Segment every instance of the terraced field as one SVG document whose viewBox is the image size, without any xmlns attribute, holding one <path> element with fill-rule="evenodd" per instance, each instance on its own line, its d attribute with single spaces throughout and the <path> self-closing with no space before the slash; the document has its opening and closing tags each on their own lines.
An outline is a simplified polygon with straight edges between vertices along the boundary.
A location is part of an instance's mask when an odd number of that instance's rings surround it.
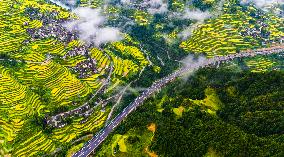
<svg viewBox="0 0 284 157">
<path fill-rule="evenodd" d="M 126 84 L 137 77 L 150 63 L 145 51 L 141 49 L 141 43 L 124 33 L 124 40 L 107 44 L 102 47 L 95 47 L 81 41 L 75 33 L 67 31 L 60 23 L 70 19 L 76 18 L 76 16 L 61 8 L 41 0 L 5 0 L 0 2 L 0 123 L 0 156 L 30 156 L 51 155 L 55 152 L 69 149 L 72 144 L 82 145 L 83 141 L 76 141 L 86 134 L 90 135 L 99 130 L 104 124 L 111 109 L 108 105 L 101 104 L 99 100 L 105 96 L 112 95 L 117 88 Z M 196 30 L 191 38 L 181 44 L 182 49 L 190 52 L 205 53 L 210 57 L 217 55 L 224 55 L 237 52 L 244 49 L 261 47 L 260 42 L 247 35 L 243 36 L 237 33 L 247 28 L 251 28 L 250 20 L 254 19 L 241 11 L 236 14 L 225 14 L 216 19 L 210 20 Z M 279 38 L 283 36 L 283 21 L 271 15 L 260 15 L 268 19 L 263 23 L 267 23 L 270 34 L 268 40 L 279 42 Z M 64 124 L 54 128 L 47 124 L 46 118 L 83 107 L 89 101 L 91 108 L 86 114 L 77 113 L 68 117 L 60 116 L 59 122 L 63 120 Z M 128 16 L 140 26 L 147 26 L 152 22 L 153 16 L 142 10 L 135 10 Z M 275 63 L 265 59 L 260 59 L 256 61 L 247 60 L 247 65 L 252 68 L 254 72 L 262 72 L 271 67 Z M 102 1 L 96 0 L 91 1 L 81 0 L 81 6 L 88 6 L 94 8 L 102 5 Z M 175 0 L 172 5 L 178 10 L 182 10 L 184 6 L 181 1 Z M 178 32 L 174 30 L 168 35 L 170 39 L 176 40 Z M 110 7 L 106 10 L 111 13 L 118 13 L 117 7 Z M 161 71 L 160 67 L 152 65 L 156 72 Z M 249 9 L 254 12 L 254 7 Z M 55 27 L 58 32 L 53 31 Z M 91 97 L 96 99 L 90 101 Z"/>
<path fill-rule="evenodd" d="M 17 71 L 18 79 L 24 84 L 32 83 L 29 85 L 38 86 L 43 86 L 52 93 L 50 97 L 55 104 L 60 105 L 65 105 L 72 102 L 72 98 L 77 97 L 84 97 L 88 95 L 91 91 L 91 90 L 85 82 L 83 82 L 76 78 L 76 76 L 72 75 L 69 70 L 65 67 L 53 61 L 48 61 L 41 64 L 39 64 L 27 63 L 27 67 L 22 70 L 18 72 Z"/>
<path fill-rule="evenodd" d="M 276 63 L 274 60 L 267 58 L 263 57 L 259 57 L 252 60 L 251 58 L 250 60 L 248 59 L 246 60 L 246 64 L 249 68 L 251 71 L 252 72 L 265 72 L 269 70 L 272 70 L 275 65 L 277 65 L 277 61 Z"/>
<path fill-rule="evenodd" d="M 208 57 L 212 57 L 217 55 L 222 56 L 232 53 L 236 53 L 242 50 L 270 46 L 270 43 L 275 42 L 280 42 L 282 37 L 284 36 L 283 27 L 284 29 L 283 19 L 277 18 L 276 16 L 264 14 L 255 8 L 251 7 L 243 8 L 239 6 L 233 6 L 233 10 L 225 9 L 226 13 L 218 17 L 219 18 L 209 19 L 205 24 L 199 25 L 197 29 L 193 31 L 193 35 L 187 40 L 181 43 L 180 47 L 189 52 L 198 53 L 205 53 Z M 227 8 L 232 8 L 232 6 L 228 6 Z"/>
<path fill-rule="evenodd" d="M 103 126 L 110 110 L 110 106 L 99 107 L 93 110 L 92 114 L 88 116 L 71 117 L 71 119 L 62 119 L 68 123 L 63 127 L 53 128 L 44 123 L 45 116 L 50 116 L 54 114 L 81 106 L 88 101 L 89 97 L 101 88 L 109 75 L 110 79 L 106 87 L 106 93 L 112 93 L 116 87 L 127 82 L 131 78 L 139 74 L 149 63 L 144 53 L 139 49 L 139 42 L 135 41 L 125 34 L 125 40 L 111 44 L 105 48 L 87 47 L 85 43 L 77 38 L 70 40 L 59 39 L 56 35 L 51 34 L 44 34 L 44 30 L 54 25 L 57 26 L 55 22 L 65 21 L 76 16 L 57 6 L 47 3 L 42 0 L 8 0 L 0 2 L 0 58 L 0 139 L 0 156 L 10 155 L 15 156 L 35 156 L 47 154 L 68 148 L 70 144 L 86 134 L 95 132 Z M 87 74 L 82 76 L 82 72 L 77 69 L 87 69 Z M 38 36 L 31 36 L 31 32 L 40 32 Z M 93 63 L 91 71 L 85 66 L 90 64 Z M 79 54 L 76 52 L 86 52 L 86 53 Z M 96 5 L 93 1 L 91 5 Z M 41 36 L 42 31 L 44 35 Z"/>
<path fill-rule="evenodd" d="M 40 101 L 40 97 L 36 94 L 31 91 L 25 86 L 18 83 L 16 79 L 12 77 L 8 70 L 1 66 L 0 69 L 1 78 L 0 81 L 1 86 L 0 89 L 1 113 L 1 117 L 0 121 L 1 125 L 0 136 L 2 143 L 3 144 L 11 142 L 16 138 L 17 134 L 23 126 L 26 118 L 35 114 L 42 115 L 42 109 L 44 106 Z"/>
<path fill-rule="evenodd" d="M 191 37 L 181 43 L 179 46 L 187 52 L 207 54 L 205 55 L 210 58 L 216 56 L 222 56 L 230 54 L 238 53 L 243 50 L 251 49 L 255 49 L 263 47 L 269 47 L 276 43 L 283 43 L 284 31 L 283 18 L 276 17 L 275 15 L 269 14 L 265 14 L 261 11 L 252 6 L 245 7 L 233 4 L 225 3 L 224 11 L 225 13 L 221 15 L 216 18 L 209 19 L 203 24 L 199 25 L 197 29 L 194 30 Z M 273 64 L 273 62 L 266 59 L 247 59 L 245 64 L 250 68 L 252 72 L 262 72 L 266 71 L 277 64 Z"/>
<path fill-rule="evenodd" d="M 36 154 L 40 152 L 43 154 L 47 152 L 53 152 L 57 149 L 55 148 L 60 148 L 57 144 L 62 144 L 66 145 L 66 144 L 70 143 L 82 135 L 86 133 L 91 132 L 96 129 L 103 126 L 105 120 L 107 115 L 106 114 L 99 111 L 90 117 L 89 117 L 88 121 L 84 123 L 81 123 L 81 122 L 83 118 L 80 118 L 75 120 L 69 125 L 63 128 L 56 129 L 52 131 L 52 135 L 48 135 L 42 131 L 32 132 L 34 134 L 30 134 L 24 139 L 20 139 L 18 143 L 15 145 L 15 149 L 13 154 L 16 156 L 29 156 L 29 154 Z"/>
</svg>

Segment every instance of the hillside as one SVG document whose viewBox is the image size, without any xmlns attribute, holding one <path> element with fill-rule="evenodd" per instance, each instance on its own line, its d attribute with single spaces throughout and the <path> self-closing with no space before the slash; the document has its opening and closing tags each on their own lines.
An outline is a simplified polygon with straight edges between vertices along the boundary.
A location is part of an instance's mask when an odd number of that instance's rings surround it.
<svg viewBox="0 0 284 157">
<path fill-rule="evenodd" d="M 250 4 L 241 4 L 236 0 L 196 0 L 189 2 L 181 0 L 158 1 L 138 0 L 124 1 L 82 0 L 78 1 L 54 0 L 4 0 L 0 5 L 0 156 L 71 156 L 77 151 L 112 119 L 140 94 L 155 81 L 170 74 L 180 67 L 193 63 L 203 57 L 209 58 L 231 54 L 242 53 L 242 51 L 273 46 L 283 44 L 284 31 L 283 18 Z M 217 154 L 227 156 L 271 156 L 281 152 L 283 145 L 282 137 L 283 101 L 281 97 L 283 89 L 283 53 L 240 59 L 220 65 L 221 69 L 208 68 L 198 71 L 196 75 L 185 82 L 178 80 L 162 91 L 129 117 L 102 146 L 96 156 L 185 156 L 191 154 L 198 156 Z M 230 138 L 232 142 L 227 143 Z"/>
<path fill-rule="evenodd" d="M 231 68 L 211 69 L 206 69 L 200 70 L 186 81 L 180 80 L 167 87 L 154 97 L 148 101 L 135 112 L 126 119 L 107 140 L 96 153 L 96 156 L 275 156 L 281 156 L 283 153 L 283 120 L 283 101 L 282 97 L 284 89 L 283 79 L 284 73 L 275 71 L 266 73 L 236 72 Z M 150 128 L 151 126 L 155 128 L 154 130 Z"/>
<path fill-rule="evenodd" d="M 2 35 L 0 41 L 0 51 L 1 61 L 0 70 L 1 78 L 0 97 L 1 109 L 0 120 L 1 126 L 0 133 L 1 155 L 10 154 L 17 156 L 36 155 L 52 153 L 69 145 L 73 141 L 84 135 L 94 132 L 103 126 L 105 120 L 111 108 L 103 104 L 96 106 L 102 96 L 106 97 L 115 91 L 116 87 L 129 82 L 132 78 L 137 76 L 149 63 L 144 52 L 139 47 L 139 42 L 135 41 L 125 33 L 125 40 L 110 44 L 102 49 L 87 44 L 80 40 L 77 35 L 65 29 L 60 23 L 74 17 L 74 15 L 67 11 L 57 6 L 38 0 L 31 1 L 13 0 L 8 0 L 0 4 L 1 19 L 0 22 L 0 32 Z M 65 112 L 82 106 L 85 102 L 89 102 L 87 107 L 83 113 L 76 113 L 60 115 L 54 119 L 50 118 L 58 113 Z M 70 116 L 73 117 L 71 121 Z"/>
</svg>

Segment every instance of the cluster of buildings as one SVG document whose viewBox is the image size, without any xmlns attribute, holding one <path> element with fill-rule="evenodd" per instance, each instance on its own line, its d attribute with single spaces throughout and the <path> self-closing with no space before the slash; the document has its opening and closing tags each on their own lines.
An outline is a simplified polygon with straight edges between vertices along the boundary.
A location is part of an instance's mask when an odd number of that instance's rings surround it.
<svg viewBox="0 0 284 157">
<path fill-rule="evenodd" d="M 72 110 L 60 113 L 53 116 L 46 116 L 44 120 L 45 120 L 45 124 L 51 127 L 56 128 L 61 128 L 67 125 L 68 123 L 68 119 L 76 117 L 83 117 L 84 119 L 80 121 L 81 124 L 86 122 L 91 115 L 93 114 L 95 107 L 102 105 L 104 108 L 104 105 L 108 102 L 99 98 L 98 98 L 98 100 L 91 105 L 89 101 L 85 103 L 81 106 Z"/>
<path fill-rule="evenodd" d="M 78 39 L 76 32 L 72 32 L 66 29 L 62 24 L 65 21 L 56 19 L 58 13 L 54 11 L 47 15 L 40 13 L 38 9 L 32 8 L 28 8 L 25 13 L 33 20 L 39 20 L 43 22 L 43 26 L 39 28 L 28 28 L 27 33 L 32 37 L 31 41 L 39 39 L 54 38 L 66 45 L 72 41 Z M 92 45 L 80 45 L 82 46 L 77 46 L 68 51 L 61 59 L 66 60 L 79 55 L 85 56 L 86 60 L 79 62 L 76 66 L 71 68 L 72 70 L 76 72 L 79 78 L 84 78 L 98 72 L 97 67 L 97 61 L 91 58 L 89 50 Z M 89 116 L 91 116 L 95 109 L 91 106 L 96 106 L 101 103 L 101 99 L 100 99 L 92 105 L 88 102 L 87 102 L 81 106 L 75 109 L 65 112 L 52 116 L 45 116 L 45 123 L 49 126 L 56 128 L 60 128 L 67 125 L 70 118 L 77 117 L 84 117 L 84 119 L 80 122 L 83 123 L 87 121 Z M 26 21 L 23 25 L 28 26 L 30 24 Z M 24 41 L 27 43 L 30 41 Z"/>
<path fill-rule="evenodd" d="M 266 40 L 269 39 L 270 33 L 269 31 L 266 31 L 266 29 L 268 26 L 265 22 L 258 20 L 255 25 L 259 27 L 248 28 L 250 27 L 245 28 L 245 31 L 241 32 L 241 35 L 244 36 L 250 36 L 254 38 L 261 38 L 265 40 L 266 38 Z"/>
<path fill-rule="evenodd" d="M 53 11 L 46 15 L 42 13 L 39 12 L 39 9 L 33 8 L 27 8 L 25 12 L 26 15 L 29 16 L 30 19 L 35 20 L 39 20 L 43 22 L 43 26 L 39 28 L 37 28 L 27 29 L 27 31 L 32 38 L 37 39 L 41 39 L 46 38 L 53 37 L 62 42 L 67 43 L 75 39 L 78 39 L 78 36 L 74 33 L 67 30 L 62 24 L 65 21 L 61 19 L 57 19 L 58 13 L 57 11 Z M 28 23 L 24 23 L 24 25 L 28 25 Z"/>
<path fill-rule="evenodd" d="M 89 55 L 89 51 L 87 50 L 90 48 L 84 45 L 83 46 L 75 47 L 71 50 L 70 50 L 61 58 L 65 59 L 69 57 L 72 57 L 80 55 L 88 57 L 87 56 Z"/>
<path fill-rule="evenodd" d="M 94 59 L 90 57 L 90 52 L 87 50 L 90 48 L 90 44 L 89 46 L 82 45 L 84 46 L 75 47 L 71 50 L 68 51 L 68 52 L 61 58 L 65 60 L 65 59 L 80 55 L 85 57 L 87 59 L 83 61 L 78 63 L 75 67 L 72 67 L 72 70 L 76 73 L 77 73 L 79 78 L 85 78 L 92 75 L 96 73 L 98 73 L 97 65 L 97 61 Z"/>
<path fill-rule="evenodd" d="M 66 119 L 74 117 L 84 117 L 84 118 L 81 123 L 84 123 L 87 119 L 93 112 L 93 108 L 91 108 L 89 104 L 86 104 L 76 109 L 61 113 L 54 116 L 48 117 L 45 118 L 45 123 L 50 126 L 56 128 L 61 128 L 67 125 Z"/>
<path fill-rule="evenodd" d="M 96 63 L 97 64 L 95 59 L 89 58 L 88 59 L 83 61 L 79 63 L 74 67 L 73 68 L 74 71 L 78 74 L 79 74 L 78 78 L 85 78 L 92 75 L 96 73 L 98 73 L 98 71 L 96 67 Z"/>
<path fill-rule="evenodd" d="M 70 42 L 79 38 L 76 32 L 72 32 L 66 29 L 62 24 L 65 21 L 56 19 L 58 12 L 54 11 L 47 15 L 40 13 L 38 9 L 32 8 L 28 8 L 25 13 L 33 20 L 37 19 L 38 20 L 43 21 L 43 26 L 39 28 L 31 28 L 27 29 L 28 34 L 32 37 L 33 40 L 37 39 L 54 38 L 55 38 L 60 41 L 67 45 Z M 74 71 L 78 74 L 79 78 L 85 78 L 93 74 L 98 72 L 97 68 L 96 67 L 96 60 L 89 57 L 89 53 L 88 49 L 92 46 L 90 45 L 87 46 L 83 45 L 78 47 L 74 47 L 73 49 L 68 51 L 68 52 L 61 58 L 65 60 L 72 57 L 80 55 L 84 56 L 88 59 L 84 61 L 79 63 L 74 67 L 71 69 Z M 28 26 L 28 23 L 23 24 Z"/>
<path fill-rule="evenodd" d="M 27 29 L 27 31 L 30 35 L 32 38 L 37 39 L 41 39 L 48 38 L 52 37 L 55 38 L 60 41 L 66 43 L 68 43 L 75 39 L 79 39 L 78 38 L 74 33 L 67 31 L 66 30 L 61 24 L 54 22 L 43 26 L 43 27 L 35 29 Z"/>
</svg>

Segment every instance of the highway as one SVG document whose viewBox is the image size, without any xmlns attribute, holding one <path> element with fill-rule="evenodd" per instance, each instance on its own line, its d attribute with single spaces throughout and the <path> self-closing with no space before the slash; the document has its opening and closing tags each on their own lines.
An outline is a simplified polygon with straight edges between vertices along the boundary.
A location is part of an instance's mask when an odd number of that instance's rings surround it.
<svg viewBox="0 0 284 157">
<path fill-rule="evenodd" d="M 160 90 L 164 86 L 170 82 L 174 81 L 177 78 L 181 76 L 191 72 L 197 70 L 197 69 L 219 64 L 223 62 L 227 62 L 232 60 L 236 58 L 253 57 L 257 55 L 266 55 L 283 52 L 284 50 L 284 46 L 273 46 L 275 47 L 261 49 L 244 51 L 240 53 L 227 55 L 228 56 L 223 56 L 206 59 L 200 62 L 195 62 L 188 66 L 182 68 L 163 78 L 159 80 L 154 82 L 149 88 L 142 93 L 119 114 L 106 126 L 100 131 L 89 141 L 77 152 L 72 157 L 85 157 L 90 155 L 107 137 L 118 125 L 120 123 L 132 112 L 154 93 Z"/>
</svg>

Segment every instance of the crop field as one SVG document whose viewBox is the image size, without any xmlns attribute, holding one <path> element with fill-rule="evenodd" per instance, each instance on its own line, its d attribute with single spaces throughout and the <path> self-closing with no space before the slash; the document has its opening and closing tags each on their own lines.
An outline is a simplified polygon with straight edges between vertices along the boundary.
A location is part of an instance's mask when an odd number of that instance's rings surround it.
<svg viewBox="0 0 284 157">
<path fill-rule="evenodd" d="M 242 50 L 248 49 L 252 49 L 269 46 L 272 42 L 279 42 L 284 35 L 283 29 L 284 27 L 283 23 L 283 19 L 278 18 L 275 16 L 268 14 L 263 14 L 253 7 L 249 7 L 244 9 L 239 6 L 234 6 L 234 11 L 225 8 L 226 13 L 219 16 L 219 17 L 207 20 L 204 24 L 199 25 L 197 29 L 194 30 L 192 36 L 187 40 L 181 43 L 179 46 L 188 52 L 199 53 L 205 53 L 209 57 L 218 56 L 222 56 L 233 53 L 236 53 Z M 227 8 L 232 8 L 232 6 L 228 6 Z M 262 27 L 261 31 L 259 28 Z"/>
<path fill-rule="evenodd" d="M 22 85 L 17 82 L 9 73 L 9 71 L 5 69 L 1 66 L 0 68 L 1 72 L 1 89 L 0 87 L 1 93 L 0 97 L 1 103 L 1 138 L 6 139 L 3 141 L 11 142 L 15 137 L 17 132 L 20 130 L 24 123 L 24 119 L 28 116 L 35 114 L 41 114 L 41 110 L 44 106 L 40 103 L 39 96 L 28 90 L 27 86 Z"/>
<path fill-rule="evenodd" d="M 147 66 L 151 66 L 157 74 L 163 70 L 157 65 L 152 65 L 148 51 L 153 51 L 148 48 L 144 49 L 138 39 L 127 34 L 120 34 L 124 36 L 123 40 L 105 44 L 106 45 L 95 47 L 79 39 L 76 33 L 67 30 L 61 23 L 71 19 L 77 19 L 76 15 L 62 8 L 42 0 L 6 0 L 0 2 L 0 131 L 0 156 L 36 156 L 53 155 L 58 151 L 65 151 L 70 156 L 87 140 L 82 138 L 87 135 L 90 137 L 104 126 L 111 109 L 110 103 L 103 104 L 103 100 L 112 95 L 121 87 L 138 78 Z M 257 38 L 253 38 L 249 33 L 243 31 L 247 29 L 255 30 L 252 23 L 259 23 L 255 18 L 240 11 L 233 14 L 227 13 L 215 19 L 209 20 L 198 28 L 188 40 L 181 43 L 180 47 L 189 52 L 204 53 L 209 57 L 224 55 L 231 53 L 236 53 L 241 50 L 262 47 L 264 43 L 268 47 L 271 41 L 278 42 L 283 35 L 283 21 L 271 15 L 261 15 L 262 22 L 268 25 L 265 32 L 257 33 Z M 113 147 L 104 149 L 110 152 L 103 152 L 111 155 L 129 153 L 134 154 L 156 154 L 148 151 L 148 147 L 151 142 L 154 132 L 152 127 L 141 135 L 134 130 L 122 135 L 118 134 L 113 141 Z M 125 15 L 126 19 L 131 19 L 139 26 L 149 26 L 155 17 L 144 10 L 137 10 L 129 9 L 129 14 Z M 208 88 L 205 100 L 192 100 L 195 104 L 203 107 L 206 111 L 214 113 L 219 109 L 219 101 L 213 91 Z M 263 72 L 277 64 L 272 60 L 258 57 L 256 60 L 245 60 L 246 65 L 254 72 Z M 81 0 L 80 5 L 96 8 L 104 3 L 99 0 Z M 184 10 L 184 5 L 181 0 L 173 0 L 172 7 L 177 10 Z M 163 34 L 173 41 L 178 39 L 178 28 L 167 34 Z M 139 145 L 133 145 L 129 143 L 129 136 L 133 141 L 132 134 L 141 139 Z M 112 6 L 107 9 L 107 12 L 119 15 L 121 13 L 117 6 Z M 181 117 L 186 108 L 178 105 L 173 111 Z M 165 96 L 159 104 L 157 104 L 159 113 L 164 110 L 163 103 L 169 99 Z M 264 41 L 260 41 L 260 36 L 265 36 L 268 31 L 269 35 Z M 47 119 L 51 118 L 55 122 L 54 126 L 49 124 Z M 111 22 L 115 23 L 118 17 L 110 16 Z M 163 28 L 165 24 L 155 25 L 157 30 Z M 255 8 L 249 8 L 248 12 L 256 12 Z M 89 104 L 87 112 L 82 108 Z M 209 4 L 213 0 L 208 0 Z"/>
<path fill-rule="evenodd" d="M 258 58 L 251 60 L 253 59 L 249 60 L 249 58 L 246 62 L 246 65 L 250 68 L 251 72 L 265 72 L 269 70 L 271 70 L 271 69 L 275 64 L 276 66 L 276 62 L 273 61 L 273 60 L 266 58 L 262 57 L 258 57 Z"/>
<path fill-rule="evenodd" d="M 110 79 L 106 90 L 108 94 L 114 91 L 116 87 L 127 82 L 130 78 L 135 76 L 149 64 L 144 52 L 139 49 L 139 43 L 126 34 L 124 40 L 111 44 L 103 49 L 94 47 L 88 48 L 89 56 L 83 55 L 68 55 L 70 51 L 75 51 L 77 48 L 84 47 L 85 42 L 75 39 L 66 43 L 57 39 L 56 37 L 34 38 L 27 31 L 42 29 L 45 25 L 41 18 L 30 18 L 27 10 L 35 10 L 44 16 L 58 20 L 66 20 L 75 16 L 63 9 L 54 5 L 48 4 L 41 0 L 32 0 L 28 1 L 20 0 L 6 0 L 0 3 L 0 55 L 4 57 L 0 62 L 0 156 L 10 155 L 15 156 L 35 156 L 47 154 L 51 154 L 61 148 L 67 146 L 82 136 L 94 133 L 103 126 L 110 110 L 108 106 L 104 108 L 96 108 L 89 117 L 73 117 L 71 121 L 65 126 L 61 128 L 50 128 L 43 123 L 44 116 L 50 115 L 67 110 L 62 110 L 59 108 L 72 109 L 78 107 L 88 101 L 89 96 L 96 92 L 104 83 L 109 75 Z M 95 60 L 96 72 L 81 78 L 79 73 L 72 69 L 91 59 Z M 50 14 L 55 12 L 54 17 L 49 17 Z M 95 1 L 91 4 L 96 7 Z M 7 60 L 4 65 L 3 60 Z"/>
<path fill-rule="evenodd" d="M 82 82 L 79 80 L 73 75 L 70 72 L 67 68 L 62 66 L 59 64 L 52 61 L 48 61 L 41 64 L 39 64 L 27 63 L 27 67 L 23 71 L 19 71 L 17 74 L 19 79 L 24 84 L 26 84 L 25 81 L 33 83 L 29 85 L 38 86 L 43 86 L 52 93 L 50 97 L 54 103 L 58 104 L 59 105 L 63 105 L 67 104 L 71 102 L 72 98 L 79 96 L 80 97 L 84 97 L 88 95 L 91 91 L 91 90 L 86 83 Z"/>
<path fill-rule="evenodd" d="M 65 145 L 70 142 L 77 138 L 86 133 L 91 132 L 100 127 L 102 127 L 107 116 L 107 114 L 100 111 L 98 111 L 90 117 L 86 123 L 81 123 L 82 119 L 83 118 L 80 118 L 75 120 L 69 125 L 65 127 L 52 130 L 52 134 L 47 134 L 44 132 L 40 130 L 35 130 L 28 126 L 24 128 L 26 130 L 23 130 L 19 136 L 23 137 L 25 137 L 17 140 L 18 141 L 14 146 L 13 154 L 16 156 L 29 156 L 29 154 L 38 154 L 42 153 L 42 154 L 54 152 L 58 147 L 59 149 L 59 144 L 63 144 Z"/>
</svg>

